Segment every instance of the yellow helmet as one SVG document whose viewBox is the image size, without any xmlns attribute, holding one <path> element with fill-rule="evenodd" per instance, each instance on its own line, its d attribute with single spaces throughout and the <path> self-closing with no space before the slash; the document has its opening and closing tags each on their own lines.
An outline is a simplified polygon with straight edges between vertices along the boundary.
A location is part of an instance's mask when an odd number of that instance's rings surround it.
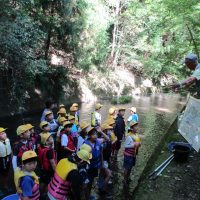
<svg viewBox="0 0 200 200">
<path fill-rule="evenodd" d="M 113 129 L 113 127 L 108 125 L 109 124 L 102 124 L 101 128 L 102 130 L 106 130 Z"/>
<path fill-rule="evenodd" d="M 60 117 L 58 121 L 59 124 L 62 124 L 66 121 L 68 120 L 64 117 Z"/>
<path fill-rule="evenodd" d="M 65 105 L 64 104 L 60 104 L 59 107 L 60 108 L 65 108 Z"/>
<path fill-rule="evenodd" d="M 76 119 L 75 118 L 73 115 L 69 115 L 68 118 L 69 121 L 72 120 Z"/>
<path fill-rule="evenodd" d="M 77 153 L 77 155 L 80 159 L 86 161 L 89 165 L 90 163 L 90 159 L 92 155 L 92 154 L 87 151 L 82 149 L 83 150 L 79 150 Z"/>
<path fill-rule="evenodd" d="M 135 121 L 131 121 L 130 126 L 130 127 L 134 127 L 133 126 L 138 124 L 139 123 Z"/>
<path fill-rule="evenodd" d="M 77 107 L 71 106 L 70 109 L 71 112 L 75 112 L 79 109 Z"/>
<path fill-rule="evenodd" d="M 80 106 L 76 103 L 73 103 L 72 106 L 73 107 L 77 107 Z"/>
<path fill-rule="evenodd" d="M 109 110 L 109 114 L 112 115 L 113 115 L 116 110 L 115 108 L 111 107 Z"/>
<path fill-rule="evenodd" d="M 88 133 L 93 132 L 91 131 L 95 130 L 95 127 L 90 127 L 90 130 L 89 128 Z"/>
<path fill-rule="evenodd" d="M 102 106 L 100 103 L 98 103 L 95 105 L 95 109 L 98 110 L 101 108 L 102 108 L 103 104 Z"/>
<path fill-rule="evenodd" d="M 29 129 L 29 130 L 35 127 L 31 124 L 26 124 L 26 125 Z"/>
<path fill-rule="evenodd" d="M 60 110 L 56 113 L 59 114 L 66 114 L 66 109 L 64 108 L 60 108 Z"/>
<path fill-rule="evenodd" d="M 121 111 L 125 111 L 126 109 L 127 108 L 121 107 L 117 110 Z"/>
<path fill-rule="evenodd" d="M 89 145 L 84 143 L 80 148 L 80 150 L 85 150 L 89 152 L 90 154 L 92 151 L 92 147 Z"/>
<path fill-rule="evenodd" d="M 43 121 L 41 122 L 40 123 L 40 129 L 43 130 L 43 127 L 49 124 L 48 123 L 47 121 Z"/>
<path fill-rule="evenodd" d="M 26 125 L 20 125 L 19 127 L 18 125 L 17 131 L 16 131 L 18 136 L 25 132 L 29 130 L 29 127 Z"/>
<path fill-rule="evenodd" d="M 1 127 L 0 128 L 0 133 L 4 132 L 4 131 L 8 129 Z"/>
<path fill-rule="evenodd" d="M 46 111 L 45 113 L 45 117 L 48 115 L 53 114 L 52 111 Z"/>
<path fill-rule="evenodd" d="M 69 121 L 65 121 L 63 124 L 63 128 L 64 127 L 68 125 L 72 125 L 74 124 Z"/>
<path fill-rule="evenodd" d="M 110 118 L 108 119 L 104 122 L 110 126 L 114 125 L 115 124 L 115 120 L 112 118 Z"/>
<path fill-rule="evenodd" d="M 82 130 L 86 128 L 89 127 L 89 123 L 84 121 L 83 120 L 80 124 L 81 131 Z"/>
<path fill-rule="evenodd" d="M 37 153 L 36 155 L 35 151 L 27 151 L 23 153 L 22 157 L 22 161 L 24 161 L 28 159 L 35 158 L 37 158 Z"/>
<path fill-rule="evenodd" d="M 44 144 L 45 144 L 48 139 L 51 135 L 50 133 L 42 133 L 41 135 L 40 133 L 41 139 L 41 143 Z"/>
</svg>

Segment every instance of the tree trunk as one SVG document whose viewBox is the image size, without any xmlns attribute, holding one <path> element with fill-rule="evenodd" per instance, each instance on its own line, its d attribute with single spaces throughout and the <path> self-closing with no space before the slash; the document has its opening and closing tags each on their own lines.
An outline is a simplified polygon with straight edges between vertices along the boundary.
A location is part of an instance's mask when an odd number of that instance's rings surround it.
<svg viewBox="0 0 200 200">
<path fill-rule="evenodd" d="M 117 20 L 114 22 L 113 35 L 112 44 L 111 57 L 113 61 L 113 64 L 112 64 L 115 69 L 117 63 L 117 59 L 116 55 L 118 43 L 118 38 L 119 20 L 120 8 L 120 4 L 121 0 L 116 0 L 116 2 L 114 10 L 114 18 Z"/>
<path fill-rule="evenodd" d="M 194 46 L 194 50 L 198 57 L 199 59 L 199 53 L 196 41 L 195 40 L 192 32 L 188 24 L 186 24 L 187 28 L 189 33 Z"/>
</svg>

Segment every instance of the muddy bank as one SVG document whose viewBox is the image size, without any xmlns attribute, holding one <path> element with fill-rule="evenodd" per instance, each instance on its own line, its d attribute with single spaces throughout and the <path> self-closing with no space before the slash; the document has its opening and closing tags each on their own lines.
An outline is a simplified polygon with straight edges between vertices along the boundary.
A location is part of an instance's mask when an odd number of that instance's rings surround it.
<svg viewBox="0 0 200 200">
<path fill-rule="evenodd" d="M 200 181 L 199 183 L 200 177 L 199 171 L 200 161 L 200 154 L 195 152 L 194 149 L 191 153 L 189 157 L 188 162 L 182 163 L 177 163 L 176 161 L 172 161 L 168 167 L 163 172 L 161 176 L 155 180 L 150 180 L 147 178 L 147 174 L 154 170 L 159 164 L 169 156 L 169 153 L 167 148 L 167 144 L 171 141 L 185 141 L 185 139 L 179 134 L 175 128 L 169 132 L 169 135 L 166 141 L 163 145 L 163 148 L 160 149 L 157 160 L 154 162 L 146 175 L 140 183 L 137 189 L 134 194 L 134 198 L 132 199 L 139 200 L 161 200 L 159 199 L 168 200 L 199 200 L 200 192 Z"/>
</svg>

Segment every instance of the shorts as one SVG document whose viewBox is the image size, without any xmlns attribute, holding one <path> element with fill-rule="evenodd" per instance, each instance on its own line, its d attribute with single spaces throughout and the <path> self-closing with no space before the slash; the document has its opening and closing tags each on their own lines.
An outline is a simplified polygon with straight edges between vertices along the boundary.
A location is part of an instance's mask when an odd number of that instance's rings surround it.
<svg viewBox="0 0 200 200">
<path fill-rule="evenodd" d="M 9 171 L 11 163 L 11 156 L 9 156 L 2 158 L 1 156 L 0 161 L 0 174 L 5 175 L 6 175 L 10 172 Z"/>
<path fill-rule="evenodd" d="M 121 148 L 121 141 L 117 140 L 115 145 L 115 149 L 118 150 Z"/>
<path fill-rule="evenodd" d="M 88 177 L 91 184 L 92 184 L 95 178 L 98 177 L 99 169 L 97 168 L 90 168 L 88 171 Z"/>
<path fill-rule="evenodd" d="M 136 161 L 136 157 L 128 156 L 124 155 L 124 161 L 123 165 L 124 169 L 129 170 L 130 170 L 134 167 L 132 166 L 135 166 Z"/>
</svg>

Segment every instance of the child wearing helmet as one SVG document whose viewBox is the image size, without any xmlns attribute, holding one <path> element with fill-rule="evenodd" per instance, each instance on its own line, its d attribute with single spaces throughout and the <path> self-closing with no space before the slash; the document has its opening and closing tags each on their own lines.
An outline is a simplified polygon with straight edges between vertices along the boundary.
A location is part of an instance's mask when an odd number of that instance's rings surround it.
<svg viewBox="0 0 200 200">
<path fill-rule="evenodd" d="M 74 139 L 74 143 L 75 147 L 77 147 L 78 139 L 78 127 L 75 122 L 75 116 L 72 115 L 71 114 L 68 118 L 70 122 L 71 123 L 72 123 L 71 133 Z"/>
<path fill-rule="evenodd" d="M 7 138 L 6 129 L 2 127 L 0 127 L 0 181 L 1 179 L 0 185 L 1 183 L 0 188 L 6 188 L 4 189 L 8 190 L 8 176 L 10 168 L 11 158 L 11 153 L 12 153 L 11 149 L 10 140 Z M 1 191 L 0 190 L 0 196 L 4 194 Z"/>
<path fill-rule="evenodd" d="M 54 149 L 54 142 L 52 137 L 50 133 L 46 133 L 41 135 L 41 145 L 38 149 L 38 155 L 40 167 L 40 176 L 41 188 L 43 192 L 47 192 L 47 184 L 50 182 L 52 177 L 53 177 L 57 162 L 56 156 L 56 152 Z"/>
<path fill-rule="evenodd" d="M 84 121 L 83 120 L 80 124 L 80 130 L 78 135 L 78 139 L 77 150 L 81 149 L 80 148 L 84 143 L 86 139 L 87 134 L 87 130 L 89 126 L 89 123 L 88 123 Z"/>
<path fill-rule="evenodd" d="M 76 126 L 79 126 L 80 121 L 79 116 L 79 105 L 77 103 L 73 103 L 71 107 L 70 108 L 71 116 L 72 114 L 75 118 L 75 122 Z"/>
<path fill-rule="evenodd" d="M 131 114 L 128 119 L 127 122 L 127 131 L 130 127 L 130 123 L 133 121 L 138 122 L 139 121 L 139 117 L 137 113 L 136 107 L 132 107 L 128 110 L 130 110 L 130 114 Z"/>
<path fill-rule="evenodd" d="M 29 126 L 30 135 L 30 139 L 32 142 L 34 146 L 34 150 L 37 150 L 37 143 L 39 135 L 34 129 L 34 126 L 31 124 L 26 124 L 28 128 Z"/>
<path fill-rule="evenodd" d="M 49 133 L 50 132 L 51 133 L 54 140 L 55 142 L 56 140 L 56 134 L 58 127 L 58 125 L 55 119 L 54 118 L 52 111 L 47 111 L 45 114 L 45 118 L 48 123 L 48 124 L 50 127 Z"/>
<path fill-rule="evenodd" d="M 69 199 L 73 199 L 80 200 L 81 198 L 80 184 L 81 185 L 80 175 L 78 171 L 78 166 L 84 162 L 90 163 L 90 153 L 85 150 L 80 150 L 75 154 L 71 156 L 68 158 L 61 159 L 56 167 L 55 171 L 54 176 L 51 181 L 48 185 L 48 195 L 49 199 L 54 200 L 63 199 L 68 199 L 70 195 L 71 198 Z"/>
<path fill-rule="evenodd" d="M 60 108 L 58 112 L 57 111 L 58 116 L 56 121 L 59 123 L 59 119 L 62 117 L 66 118 L 67 117 L 67 113 L 65 108 Z"/>
<path fill-rule="evenodd" d="M 19 166 L 21 166 L 21 158 L 23 153 L 29 150 L 34 150 L 34 145 L 32 141 L 30 139 L 30 130 L 29 132 L 30 127 L 26 125 L 19 125 L 21 126 L 18 126 L 16 133 L 17 132 L 18 139 L 17 140 L 14 144 L 13 151 L 13 156 L 12 161 L 13 169 L 15 169 Z"/>
<path fill-rule="evenodd" d="M 92 188 L 92 184 L 93 184 L 95 178 L 98 177 L 99 171 L 103 163 L 102 156 L 102 146 L 101 146 L 104 141 L 109 141 L 109 139 L 107 135 L 106 134 L 102 132 L 100 127 L 98 128 L 91 127 L 88 131 L 88 138 L 85 142 L 85 144 L 89 145 L 92 149 L 92 158 L 90 162 L 88 173 L 89 181 L 90 181 L 88 185 L 89 195 L 90 193 Z M 98 138 L 98 136 L 102 136 L 102 138 Z"/>
<path fill-rule="evenodd" d="M 130 130 L 126 138 L 124 146 L 125 146 L 124 155 L 124 161 L 123 165 L 124 171 L 124 186 L 128 186 L 128 185 L 130 181 L 130 174 L 132 169 L 135 165 L 136 161 L 136 157 L 137 153 L 138 150 L 141 145 L 141 141 L 138 135 L 137 134 L 138 126 L 138 122 L 136 122 L 132 121 L 130 124 Z"/>
<path fill-rule="evenodd" d="M 35 173 L 34 170 L 36 169 L 37 163 L 37 154 L 33 151 L 27 151 L 23 153 L 21 161 L 22 161 L 22 166 L 17 168 L 16 169 L 14 172 L 14 180 L 17 192 L 19 196 L 19 199 L 34 200 L 39 200 L 40 196 L 39 187 L 39 181 L 38 177 Z"/>
<path fill-rule="evenodd" d="M 69 121 L 65 121 L 67 122 L 64 122 L 63 126 L 64 128 L 61 132 L 61 158 L 65 158 L 71 156 L 76 150 L 76 148 L 74 142 L 74 138 L 71 133 L 71 129 L 73 124 Z"/>
<path fill-rule="evenodd" d="M 99 103 L 98 102 L 95 106 L 95 111 L 91 113 L 91 125 L 92 127 L 96 127 L 101 126 L 101 117 L 102 119 L 100 112 L 103 105 L 102 105 Z"/>
<path fill-rule="evenodd" d="M 46 107 L 43 111 L 41 118 L 40 122 L 41 121 L 45 121 L 46 119 L 45 113 L 49 111 L 53 112 L 52 111 L 53 107 L 54 109 L 54 104 L 52 100 L 53 99 L 50 99 L 45 102 L 45 107 Z M 54 114 L 53 117 L 54 119 Z"/>
<path fill-rule="evenodd" d="M 56 136 L 56 143 L 55 147 L 56 146 L 55 148 L 57 153 L 57 160 L 59 161 L 61 158 L 61 132 L 62 132 L 64 128 L 63 125 L 65 121 L 66 123 L 67 119 L 64 117 L 60 117 L 58 121 L 59 126 L 58 129 Z"/>
</svg>

